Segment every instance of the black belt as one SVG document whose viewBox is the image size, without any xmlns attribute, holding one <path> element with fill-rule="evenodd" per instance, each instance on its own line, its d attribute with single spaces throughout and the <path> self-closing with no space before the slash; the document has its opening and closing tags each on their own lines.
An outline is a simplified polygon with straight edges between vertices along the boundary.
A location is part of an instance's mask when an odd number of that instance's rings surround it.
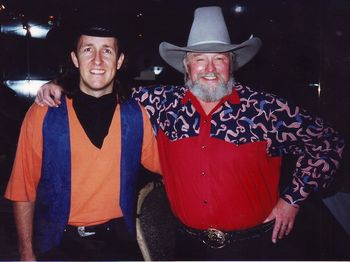
<svg viewBox="0 0 350 262">
<path fill-rule="evenodd" d="M 243 230 L 233 231 L 223 231 L 213 228 L 209 228 L 206 230 L 199 230 L 188 227 L 182 224 L 183 231 L 192 236 L 196 238 L 208 246 L 212 248 L 222 248 L 237 241 L 242 241 L 254 238 L 258 238 L 263 234 L 269 231 L 273 228 L 275 220 L 271 221 L 254 227 Z"/>
<path fill-rule="evenodd" d="M 77 233 L 80 237 L 86 237 L 94 235 L 98 233 L 107 232 L 111 230 L 116 227 L 117 224 L 125 222 L 123 218 L 116 218 L 118 219 L 113 219 L 105 223 L 96 225 L 88 226 L 77 226 L 67 225 L 64 231 L 67 232 L 73 232 Z"/>
</svg>

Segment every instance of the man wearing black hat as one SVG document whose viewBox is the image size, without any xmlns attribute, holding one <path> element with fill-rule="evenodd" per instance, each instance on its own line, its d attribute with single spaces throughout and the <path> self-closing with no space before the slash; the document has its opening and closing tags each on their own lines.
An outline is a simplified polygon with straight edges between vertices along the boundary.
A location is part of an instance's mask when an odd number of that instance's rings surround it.
<svg viewBox="0 0 350 262">
<path fill-rule="evenodd" d="M 62 105 L 58 108 L 41 107 L 35 104 L 28 111 L 23 123 L 12 173 L 5 195 L 9 199 L 14 201 L 14 211 L 19 238 L 20 260 L 35 260 L 37 255 L 38 259 L 51 260 L 141 260 L 142 256 L 136 241 L 135 232 L 135 206 L 137 175 L 141 162 L 148 169 L 159 172 L 159 163 L 156 143 L 150 123 L 145 111 L 134 101 L 127 100 L 120 87 L 116 75 L 123 62 L 124 56 L 120 47 L 120 38 L 112 28 L 98 25 L 84 25 L 79 31 L 75 46 L 71 54 L 72 62 L 79 72 L 79 78 L 70 82 L 65 87 L 70 97 L 62 97 Z"/>
<path fill-rule="evenodd" d="M 164 42 L 159 47 L 160 54 L 167 63 L 185 75 L 186 82 L 184 86 L 160 86 L 149 88 L 137 88 L 132 96 L 146 108 L 156 133 L 165 186 L 172 210 L 179 222 L 176 240 L 176 255 L 179 260 L 292 260 L 298 257 L 290 242 L 282 239 L 291 232 L 300 206 L 310 193 L 328 186 L 339 165 L 344 144 L 337 132 L 320 118 L 313 117 L 304 110 L 270 94 L 258 92 L 235 81 L 231 74 L 250 61 L 258 51 L 261 45 L 261 40 L 255 37 L 237 45 L 231 43 L 220 7 L 204 7 L 196 9 L 187 47 L 180 47 Z M 278 190 L 281 160 L 285 154 L 292 154 L 298 157 L 290 184 L 281 194 Z M 43 93 L 57 93 L 57 87 L 51 85 L 39 93 L 38 102 L 45 100 L 54 106 L 55 102 Z"/>
</svg>

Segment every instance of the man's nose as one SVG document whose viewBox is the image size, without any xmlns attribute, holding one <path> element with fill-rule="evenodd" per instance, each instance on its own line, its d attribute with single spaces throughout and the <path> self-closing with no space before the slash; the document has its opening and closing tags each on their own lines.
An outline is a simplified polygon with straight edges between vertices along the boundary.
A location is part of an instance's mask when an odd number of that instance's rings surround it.
<svg viewBox="0 0 350 262">
<path fill-rule="evenodd" d="M 209 59 L 207 64 L 206 69 L 208 72 L 214 72 L 215 70 L 215 66 L 213 62 L 213 60 Z"/>
<path fill-rule="evenodd" d="M 94 58 L 94 60 L 93 60 L 95 64 L 101 64 L 102 61 L 100 52 L 96 52 Z"/>
</svg>

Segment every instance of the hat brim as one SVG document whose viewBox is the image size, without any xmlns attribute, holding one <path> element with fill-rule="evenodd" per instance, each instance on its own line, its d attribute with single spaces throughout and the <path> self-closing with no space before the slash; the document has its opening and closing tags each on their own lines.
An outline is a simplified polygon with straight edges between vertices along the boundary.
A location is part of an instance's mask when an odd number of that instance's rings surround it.
<svg viewBox="0 0 350 262">
<path fill-rule="evenodd" d="M 162 42 L 159 47 L 159 52 L 161 57 L 171 66 L 181 73 L 185 73 L 185 69 L 183 64 L 183 60 L 187 52 L 212 53 L 233 52 L 235 55 L 235 71 L 247 63 L 256 55 L 260 48 L 262 43 L 260 39 L 256 37 L 253 37 L 238 45 L 232 44 L 213 43 L 201 44 L 193 46 L 184 47 L 180 47 L 166 42 Z"/>
</svg>

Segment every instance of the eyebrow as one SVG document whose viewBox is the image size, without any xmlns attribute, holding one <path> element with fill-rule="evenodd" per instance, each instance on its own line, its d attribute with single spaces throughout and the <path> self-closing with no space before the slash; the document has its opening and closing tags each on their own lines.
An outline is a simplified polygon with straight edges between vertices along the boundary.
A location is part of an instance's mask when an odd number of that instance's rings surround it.
<svg viewBox="0 0 350 262">
<path fill-rule="evenodd" d="M 229 56 L 229 52 L 216 53 L 212 52 L 207 52 L 211 54 L 220 55 Z M 191 52 L 190 54 L 189 52 L 189 55 L 195 57 L 200 56 L 206 53 L 195 53 Z"/>
<path fill-rule="evenodd" d="M 79 48 L 89 47 L 93 47 L 95 45 L 92 43 L 82 43 Z M 101 46 L 104 48 L 110 48 L 114 50 L 116 50 L 117 53 L 118 47 L 116 47 L 109 45 L 104 44 L 104 45 Z"/>
</svg>

